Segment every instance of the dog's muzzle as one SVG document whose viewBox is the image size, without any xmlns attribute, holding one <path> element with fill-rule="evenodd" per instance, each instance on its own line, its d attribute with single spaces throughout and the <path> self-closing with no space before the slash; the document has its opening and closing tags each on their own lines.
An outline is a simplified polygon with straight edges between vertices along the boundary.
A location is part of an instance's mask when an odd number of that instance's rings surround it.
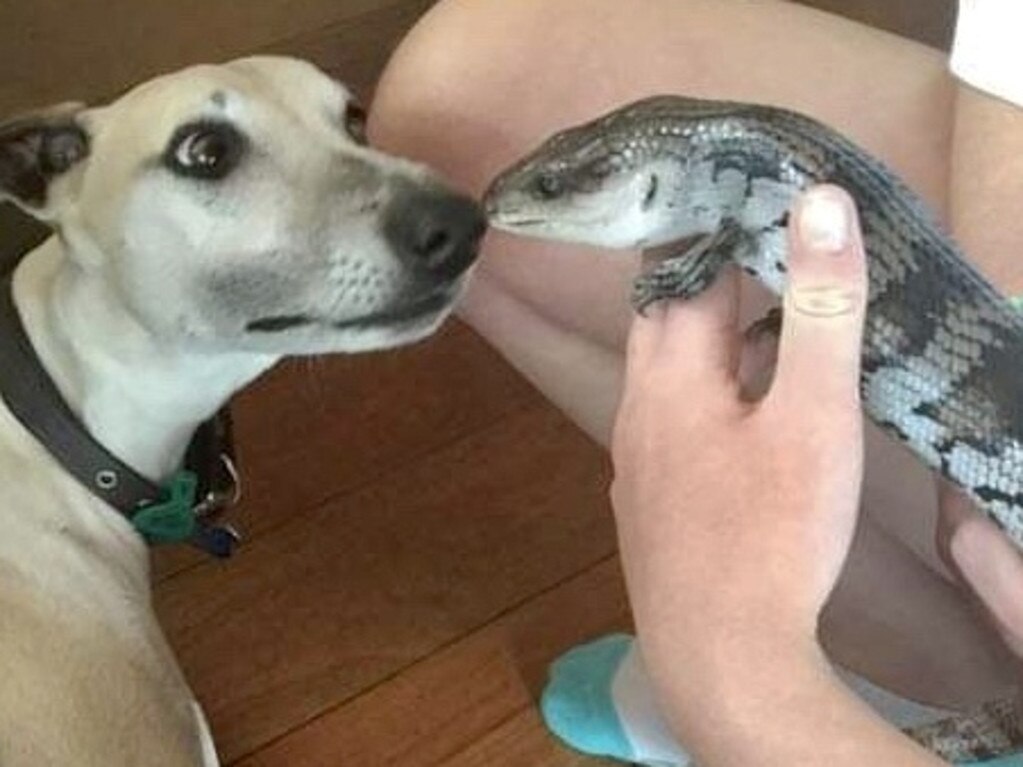
<svg viewBox="0 0 1023 767">
<path fill-rule="evenodd" d="M 424 278 L 439 282 L 450 282 L 466 271 L 477 258 L 480 240 L 486 228 L 486 221 L 480 206 L 470 198 L 444 190 L 418 188 L 410 184 L 403 186 L 395 193 L 384 212 L 383 229 L 385 238 L 403 264 Z"/>
</svg>

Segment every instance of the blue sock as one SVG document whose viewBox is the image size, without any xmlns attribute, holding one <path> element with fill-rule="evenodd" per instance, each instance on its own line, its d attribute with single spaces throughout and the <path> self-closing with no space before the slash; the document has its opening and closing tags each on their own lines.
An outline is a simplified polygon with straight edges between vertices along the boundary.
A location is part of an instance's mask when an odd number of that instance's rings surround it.
<svg viewBox="0 0 1023 767">
<path fill-rule="evenodd" d="M 555 735 L 571 747 L 584 753 L 654 767 L 685 767 L 691 761 L 674 739 L 658 713 L 649 692 L 649 686 L 632 637 L 618 634 L 609 636 L 575 648 L 558 659 L 551 667 L 550 679 L 541 700 L 541 709 L 545 722 Z"/>
<path fill-rule="evenodd" d="M 631 636 L 617 633 L 575 648 L 559 658 L 551 667 L 549 681 L 541 700 L 542 715 L 549 729 L 570 747 L 584 753 L 650 767 L 687 767 L 692 762 L 659 713 L 637 648 Z M 835 669 L 845 682 L 883 717 L 897 726 L 908 726 L 948 714 L 897 697 L 846 671 Z M 991 760 L 966 764 L 960 767 L 1023 767 L 1023 753 Z"/>
</svg>

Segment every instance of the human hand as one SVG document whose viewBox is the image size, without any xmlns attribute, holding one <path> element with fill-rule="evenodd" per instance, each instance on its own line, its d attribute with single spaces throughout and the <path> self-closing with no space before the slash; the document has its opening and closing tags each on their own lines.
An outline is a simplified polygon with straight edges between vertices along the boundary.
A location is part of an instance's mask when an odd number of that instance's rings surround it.
<svg viewBox="0 0 1023 767">
<path fill-rule="evenodd" d="M 845 561 L 855 528 L 862 477 L 863 441 L 858 382 L 862 328 L 867 288 L 865 262 L 853 201 L 840 189 L 822 186 L 800 199 L 792 213 L 789 289 L 783 299 L 784 319 L 774 380 L 767 394 L 755 403 L 743 398 L 738 373 L 741 353 L 734 274 L 724 275 L 703 295 L 691 301 L 661 303 L 636 320 L 629 341 L 625 389 L 612 442 L 616 474 L 612 490 L 624 566 L 640 639 L 649 668 L 661 679 L 674 674 L 679 687 L 704 690 L 732 673 L 745 685 L 751 672 L 747 660 L 771 663 L 792 652 L 817 656 L 816 621 Z"/>
</svg>

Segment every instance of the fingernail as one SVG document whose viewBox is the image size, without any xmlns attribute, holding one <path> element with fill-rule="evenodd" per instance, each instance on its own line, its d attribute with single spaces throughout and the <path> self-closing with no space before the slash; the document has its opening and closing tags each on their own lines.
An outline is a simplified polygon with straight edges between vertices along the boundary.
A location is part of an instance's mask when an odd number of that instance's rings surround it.
<svg viewBox="0 0 1023 767">
<path fill-rule="evenodd" d="M 806 193 L 798 208 L 797 226 L 800 237 L 810 249 L 823 253 L 837 253 L 845 249 L 850 241 L 851 218 L 847 200 L 836 190 L 824 187 L 813 189 Z"/>
</svg>

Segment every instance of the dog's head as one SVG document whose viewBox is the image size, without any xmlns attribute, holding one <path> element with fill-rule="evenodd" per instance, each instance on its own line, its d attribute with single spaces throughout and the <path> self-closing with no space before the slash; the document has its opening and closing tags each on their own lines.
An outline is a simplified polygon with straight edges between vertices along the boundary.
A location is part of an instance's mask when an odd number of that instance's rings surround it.
<svg viewBox="0 0 1023 767">
<path fill-rule="evenodd" d="M 283 354 L 379 349 L 417 340 L 433 332 L 450 310 L 476 252 L 485 222 L 473 201 L 454 192 L 425 167 L 377 151 L 365 144 L 364 114 L 346 89 L 306 62 L 263 56 L 218 66 L 198 66 L 144 83 L 109 105 L 91 110 L 70 105 L 0 125 L 0 194 L 55 227 L 82 276 L 97 273 L 142 325 L 166 341 L 211 349 Z"/>
</svg>

